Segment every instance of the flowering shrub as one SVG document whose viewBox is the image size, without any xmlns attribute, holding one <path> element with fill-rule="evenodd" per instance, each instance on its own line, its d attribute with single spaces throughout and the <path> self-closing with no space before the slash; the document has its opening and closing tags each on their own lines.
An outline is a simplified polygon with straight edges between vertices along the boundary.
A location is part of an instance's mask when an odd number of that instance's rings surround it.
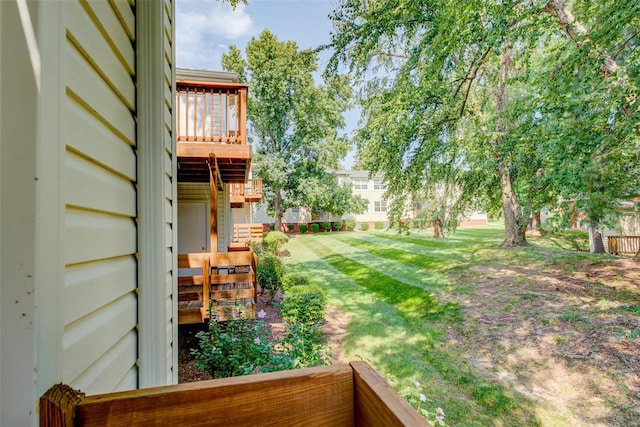
<svg viewBox="0 0 640 427">
<path fill-rule="evenodd" d="M 420 383 L 414 380 L 413 384 L 417 390 L 410 390 L 400 394 L 433 426 L 436 427 L 448 427 L 445 421 L 445 414 L 442 408 L 438 407 L 433 411 L 428 410 L 423 407 L 423 404 L 430 403 L 434 403 L 429 399 L 427 399 L 426 395 L 420 391 Z"/>
<path fill-rule="evenodd" d="M 196 336 L 199 341 L 199 348 L 190 351 L 196 360 L 196 368 L 205 371 L 214 378 L 219 378 L 242 375 L 260 372 L 260 368 L 269 364 L 271 359 L 271 346 L 268 340 L 269 336 L 269 330 L 265 323 L 258 319 L 248 319 L 235 317 L 225 322 L 219 322 L 213 315 L 207 332 L 199 332 Z"/>
<path fill-rule="evenodd" d="M 330 364 L 331 356 L 330 348 L 328 345 L 328 338 L 324 333 L 322 326 L 317 324 L 307 325 L 300 323 L 291 323 L 286 325 L 283 334 L 283 339 L 280 347 L 280 351 L 283 359 L 288 361 L 289 369 L 294 369 L 318 366 L 322 366 Z"/>
<path fill-rule="evenodd" d="M 327 344 L 328 338 L 319 325 L 305 325 L 298 323 L 288 324 L 285 328 L 281 342 L 269 342 L 269 329 L 263 320 L 267 313 L 261 310 L 257 319 L 250 319 L 234 317 L 226 322 L 218 322 L 214 315 L 209 324 L 209 331 L 197 333 L 200 347 L 191 351 L 196 361 L 196 368 L 205 371 L 214 378 L 219 378 L 256 373 L 325 365 L 330 363 L 330 349 Z"/>
</svg>

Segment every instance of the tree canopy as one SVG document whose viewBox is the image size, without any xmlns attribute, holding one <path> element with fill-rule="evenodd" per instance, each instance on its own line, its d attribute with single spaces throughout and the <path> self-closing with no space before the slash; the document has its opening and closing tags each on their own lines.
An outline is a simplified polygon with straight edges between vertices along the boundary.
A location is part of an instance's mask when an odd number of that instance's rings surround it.
<svg viewBox="0 0 640 427">
<path fill-rule="evenodd" d="M 337 185 L 330 170 L 338 168 L 339 160 L 345 157 L 349 148 L 349 142 L 337 132 L 344 127 L 343 113 L 349 106 L 353 91 L 345 78 L 336 75 L 325 78 L 322 84 L 316 84 L 313 73 L 317 71 L 317 53 L 309 49 L 301 50 L 293 41 L 280 41 L 269 30 L 264 30 L 258 38 L 252 38 L 247 44 L 244 58 L 237 46 L 231 46 L 222 59 L 223 68 L 238 73 L 240 81 L 250 84 L 248 111 L 252 137 L 256 150 L 254 161 L 256 175 L 263 178 L 265 186 L 265 199 L 279 229 L 284 211 L 289 208 L 303 206 L 313 211 L 322 210 L 340 215 L 345 210 L 359 207 L 351 195 L 350 190 Z"/>
<path fill-rule="evenodd" d="M 382 172 L 389 183 L 388 197 L 398 206 L 408 194 L 428 185 L 455 183 L 467 204 L 482 199 L 488 206 L 501 206 L 505 219 L 505 245 L 524 243 L 527 218 L 534 209 L 563 200 L 573 200 L 594 226 L 611 215 L 617 200 L 639 193 L 640 176 L 638 125 L 640 118 L 638 95 L 640 4 L 636 2 L 577 0 L 569 5 L 562 0 L 497 2 L 486 0 L 443 2 L 431 0 L 342 0 L 332 16 L 334 27 L 331 44 L 333 55 L 328 67 L 328 75 L 344 66 L 361 83 L 362 127 L 357 134 L 359 157 L 372 172 Z"/>
</svg>

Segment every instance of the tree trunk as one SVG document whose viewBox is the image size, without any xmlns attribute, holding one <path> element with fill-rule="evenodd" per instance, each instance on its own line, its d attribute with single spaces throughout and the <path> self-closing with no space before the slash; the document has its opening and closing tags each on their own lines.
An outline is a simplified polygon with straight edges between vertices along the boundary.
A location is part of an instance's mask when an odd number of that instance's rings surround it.
<svg viewBox="0 0 640 427">
<path fill-rule="evenodd" d="M 280 188 L 276 188 L 274 192 L 275 193 L 274 204 L 274 213 L 275 211 L 274 220 L 274 231 L 281 231 L 282 222 L 282 218 L 284 213 L 282 209 L 282 198 Z"/>
<path fill-rule="evenodd" d="M 589 238 L 589 245 L 591 253 L 605 253 L 603 238 L 601 233 L 598 229 L 599 223 L 596 221 L 590 221 L 588 230 Z"/>
<path fill-rule="evenodd" d="M 545 11 L 555 16 L 563 31 L 571 40 L 575 41 L 576 37 L 586 35 L 588 32 L 587 28 L 580 22 L 576 20 L 572 12 L 563 0 L 549 0 L 543 9 Z M 622 69 L 608 52 L 604 52 L 604 64 L 602 65 L 602 69 L 605 75 L 610 75 Z"/>
<path fill-rule="evenodd" d="M 511 246 L 527 243 L 525 235 L 526 227 L 522 213 L 521 207 L 513 188 L 509 165 L 505 161 L 501 161 L 498 168 L 500 177 L 501 189 L 501 195 L 505 226 L 505 236 L 502 246 Z M 503 113 L 506 94 L 507 80 L 512 58 L 512 53 L 510 47 L 506 46 L 504 50 L 502 57 L 500 80 L 499 84 L 496 90 L 496 111 L 499 116 Z M 497 127 L 496 125 L 497 136 L 493 143 L 493 147 L 498 155 L 500 150 L 500 141 L 506 133 L 507 129 L 502 118 L 499 117 Z"/>
<path fill-rule="evenodd" d="M 537 210 L 532 212 L 532 221 L 531 230 L 540 230 L 541 226 L 541 215 L 540 210 Z"/>
<path fill-rule="evenodd" d="M 444 238 L 443 223 L 441 218 L 437 218 L 432 221 L 433 231 L 433 237 L 436 238 Z"/>
<path fill-rule="evenodd" d="M 513 246 L 527 243 L 525 234 L 526 230 L 526 225 L 520 204 L 512 187 L 512 178 L 508 167 L 502 163 L 499 168 L 501 182 L 503 211 L 505 227 L 505 237 L 502 246 Z"/>
</svg>

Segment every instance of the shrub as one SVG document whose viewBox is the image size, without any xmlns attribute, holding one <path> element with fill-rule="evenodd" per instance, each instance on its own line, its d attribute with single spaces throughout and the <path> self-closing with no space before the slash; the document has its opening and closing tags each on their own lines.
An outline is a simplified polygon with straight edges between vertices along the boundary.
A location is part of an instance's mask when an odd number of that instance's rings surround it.
<svg viewBox="0 0 640 427">
<path fill-rule="evenodd" d="M 295 287 L 309 285 L 310 283 L 308 276 L 298 273 L 291 273 L 286 275 L 282 278 L 282 282 L 281 286 L 282 290 L 286 293 L 290 288 Z"/>
<path fill-rule="evenodd" d="M 331 351 L 328 345 L 328 338 L 321 325 L 307 325 L 300 323 L 294 323 L 292 324 L 287 324 L 283 332 L 282 349 L 282 358 L 291 364 L 287 369 L 292 369 L 328 365 L 330 364 L 331 356 Z"/>
<path fill-rule="evenodd" d="M 588 232 L 582 231 L 569 230 L 565 230 L 562 234 L 567 242 L 571 245 L 571 247 L 577 251 L 589 252 L 589 239 Z"/>
<path fill-rule="evenodd" d="M 295 224 L 287 224 L 287 227 L 290 232 L 294 230 L 295 226 Z"/>
<path fill-rule="evenodd" d="M 360 230 L 363 231 L 368 231 L 369 229 L 369 223 L 367 222 L 362 222 L 364 223 L 360 223 Z"/>
<path fill-rule="evenodd" d="M 276 255 L 268 252 L 261 255 L 258 260 L 257 271 L 257 275 L 258 283 L 262 289 L 262 291 L 267 293 L 272 298 L 281 286 L 283 273 L 283 265 L 281 259 Z"/>
<path fill-rule="evenodd" d="M 384 223 L 381 221 L 376 221 L 374 225 L 376 230 L 382 230 L 384 227 Z"/>
<path fill-rule="evenodd" d="M 214 378 L 218 378 L 250 374 L 259 372 L 260 367 L 270 364 L 272 349 L 268 340 L 269 334 L 269 328 L 264 322 L 254 319 L 233 318 L 225 322 L 219 322 L 213 315 L 207 332 L 199 332 L 196 336 L 199 341 L 199 348 L 193 349 L 191 353 L 195 359 L 197 368 L 206 372 Z"/>
<path fill-rule="evenodd" d="M 333 224 L 334 230 L 339 231 L 341 231 L 343 225 L 342 221 L 335 221 Z"/>
<path fill-rule="evenodd" d="M 266 234 L 263 240 L 263 245 L 268 252 L 272 253 L 277 255 L 284 245 L 289 241 L 289 237 L 285 233 L 272 231 Z"/>
<path fill-rule="evenodd" d="M 356 222 L 355 219 L 351 218 L 350 218 L 345 221 L 345 227 L 346 231 L 352 231 L 354 230 L 356 226 Z"/>
<path fill-rule="evenodd" d="M 311 230 L 314 234 L 315 233 L 319 232 L 320 227 L 319 224 L 315 223 L 312 223 L 311 226 Z"/>
<path fill-rule="evenodd" d="M 298 322 L 305 324 L 315 324 L 323 321 L 326 307 L 326 299 L 323 294 L 307 292 L 299 293 L 296 292 L 292 293 L 290 288 L 290 293 L 286 295 L 281 304 L 281 316 L 290 323 Z"/>
<path fill-rule="evenodd" d="M 301 224 L 300 223 L 299 228 L 300 233 L 307 233 L 308 229 L 308 225 L 306 224 Z"/>
<path fill-rule="evenodd" d="M 324 221 L 320 224 L 323 231 L 330 231 L 331 229 L 331 222 L 325 221 Z"/>
<path fill-rule="evenodd" d="M 275 225 L 273 224 L 271 225 L 269 225 L 268 228 L 269 231 L 274 231 L 275 229 Z"/>
<path fill-rule="evenodd" d="M 315 284 L 311 284 L 306 276 L 304 281 L 289 287 L 285 294 L 290 295 L 300 293 L 312 293 L 319 294 L 323 296 L 326 296 L 324 289 L 319 286 Z"/>
</svg>

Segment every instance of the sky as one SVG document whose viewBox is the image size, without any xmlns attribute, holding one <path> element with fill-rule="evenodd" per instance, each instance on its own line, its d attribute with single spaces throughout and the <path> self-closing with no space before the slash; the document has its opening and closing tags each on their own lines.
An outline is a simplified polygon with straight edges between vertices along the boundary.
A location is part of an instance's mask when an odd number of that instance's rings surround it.
<svg viewBox="0 0 640 427">
<path fill-rule="evenodd" d="M 248 41 L 253 37 L 257 37 L 264 29 L 268 29 L 277 36 L 279 40 L 294 40 L 300 49 L 313 48 L 329 43 L 332 26 L 329 16 L 336 4 L 336 0 L 249 0 L 247 5 L 239 4 L 234 11 L 226 2 L 214 0 L 176 0 L 176 62 L 178 67 L 200 69 L 221 70 L 221 55 L 232 45 L 236 45 L 243 52 Z M 355 128 L 358 118 L 358 111 L 352 110 L 345 115 L 347 126 L 346 131 L 350 132 Z M 324 71 L 329 53 L 324 51 L 320 56 L 319 70 Z M 351 153 L 343 164 L 348 169 L 354 161 Z"/>
</svg>

